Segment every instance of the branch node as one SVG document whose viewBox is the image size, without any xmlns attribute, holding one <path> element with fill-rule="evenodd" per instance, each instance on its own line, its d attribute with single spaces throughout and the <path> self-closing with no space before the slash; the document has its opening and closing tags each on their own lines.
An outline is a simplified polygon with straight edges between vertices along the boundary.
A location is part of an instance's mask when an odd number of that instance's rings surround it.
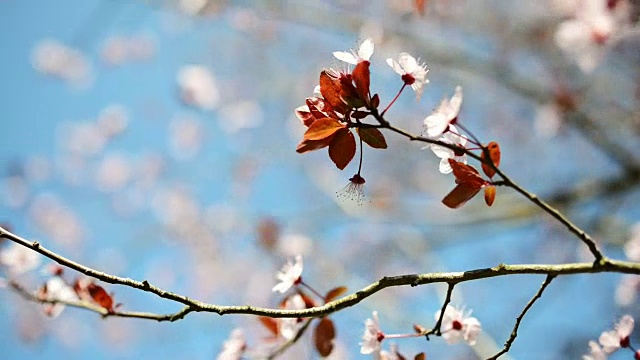
<svg viewBox="0 0 640 360">
<path fill-rule="evenodd" d="M 40 243 L 36 241 L 32 243 L 32 247 L 35 249 L 36 249 L 40 247 Z"/>
</svg>

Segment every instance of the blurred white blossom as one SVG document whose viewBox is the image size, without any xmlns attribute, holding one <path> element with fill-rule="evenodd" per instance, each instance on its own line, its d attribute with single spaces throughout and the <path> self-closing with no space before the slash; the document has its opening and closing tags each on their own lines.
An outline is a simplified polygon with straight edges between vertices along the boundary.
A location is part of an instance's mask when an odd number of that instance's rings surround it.
<svg viewBox="0 0 640 360">
<path fill-rule="evenodd" d="M 272 289 L 273 292 L 277 292 L 284 293 L 301 280 L 301 275 L 303 271 L 303 260 L 301 255 L 296 255 L 294 264 L 290 259 L 275 276 L 280 281 Z"/>
<path fill-rule="evenodd" d="M 41 257 L 37 252 L 16 243 L 11 243 L 10 247 L 0 249 L 0 265 L 6 267 L 8 273 L 12 276 L 16 276 L 27 272 L 33 270 L 39 266 L 41 261 Z"/>
<path fill-rule="evenodd" d="M 45 39 L 37 43 L 32 52 L 31 59 L 33 67 L 38 71 L 44 74 L 54 76 L 75 85 L 81 85 L 85 86 L 90 84 L 93 78 L 91 65 L 85 56 L 78 50 L 68 46 L 54 39 Z"/>
<path fill-rule="evenodd" d="M 220 96 L 216 80 L 213 75 L 206 67 L 199 65 L 187 65 L 180 69 L 177 76 L 177 80 L 180 92 L 181 99 L 187 104 L 205 110 L 213 110 L 218 104 Z"/>
</svg>

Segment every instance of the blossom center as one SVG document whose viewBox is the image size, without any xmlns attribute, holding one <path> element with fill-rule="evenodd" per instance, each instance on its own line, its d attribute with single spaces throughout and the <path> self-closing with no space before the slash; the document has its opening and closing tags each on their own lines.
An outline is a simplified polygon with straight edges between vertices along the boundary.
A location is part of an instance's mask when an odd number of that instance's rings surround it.
<svg viewBox="0 0 640 360">
<path fill-rule="evenodd" d="M 462 330 L 462 326 L 463 327 L 461 322 L 457 320 L 454 320 L 452 323 L 452 327 L 453 329 L 458 331 Z"/>
<path fill-rule="evenodd" d="M 630 346 L 630 339 L 628 335 L 620 340 L 620 345 L 622 348 L 626 348 Z"/>
<path fill-rule="evenodd" d="M 376 338 L 378 342 L 382 342 L 383 341 L 385 337 L 384 333 L 380 332 L 378 332 Z"/>
<path fill-rule="evenodd" d="M 415 77 L 410 74 L 406 73 L 401 76 L 401 78 L 407 86 L 408 85 L 412 85 L 416 81 Z"/>
</svg>

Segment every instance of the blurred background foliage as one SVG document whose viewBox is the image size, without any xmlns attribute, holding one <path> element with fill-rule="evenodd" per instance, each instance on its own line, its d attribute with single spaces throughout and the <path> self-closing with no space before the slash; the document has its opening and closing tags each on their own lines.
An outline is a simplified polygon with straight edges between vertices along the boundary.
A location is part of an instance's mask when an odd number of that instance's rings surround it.
<svg viewBox="0 0 640 360">
<path fill-rule="evenodd" d="M 439 202 L 453 186 L 452 177 L 437 172 L 438 160 L 429 150 L 389 133 L 387 151 L 365 149 L 363 171 L 368 201 L 362 207 L 335 196 L 357 170 L 355 162 L 341 173 L 322 151 L 301 155 L 294 151 L 305 129 L 292 111 L 313 93 L 321 69 L 339 65 L 330 53 L 356 47 L 359 40 L 372 36 L 377 47 L 371 60 L 372 88 L 386 105 L 403 83 L 384 61 L 404 50 L 426 62 L 430 80 L 419 103 L 407 91 L 387 114 L 388 121 L 419 135 L 423 118 L 460 83 L 466 95 L 459 119 L 484 142 L 499 141 L 502 151 L 502 169 L 524 187 L 551 201 L 597 239 L 610 257 L 625 258 L 622 245 L 634 236 L 632 226 L 640 221 L 640 140 L 640 34 L 637 29 L 638 1 L 618 1 L 614 26 L 605 28 L 605 38 L 578 39 L 559 30 L 578 17 L 581 1 L 432 0 L 420 5 L 413 1 L 244 1 L 182 0 L 178 1 L 62 0 L 53 2 L 7 0 L 0 2 L 2 140 L 0 144 L 0 220 L 18 234 L 33 239 L 71 259 L 108 273 L 139 279 L 211 303 L 277 306 L 281 298 L 271 292 L 275 273 L 286 259 L 302 253 L 305 260 L 304 280 L 322 291 L 344 284 L 353 292 L 386 275 L 466 270 L 506 263 L 559 263 L 591 260 L 582 243 L 514 192 L 500 188 L 492 209 L 476 198 L 455 212 Z M 175 324 L 100 317 L 72 308 L 49 320 L 37 307 L 7 290 L 0 292 L 0 347 L 8 358 L 169 358 L 214 359 L 232 328 L 243 327 L 254 350 L 265 346 L 267 333 L 254 317 L 193 314 Z M 587 343 L 624 313 L 640 314 L 635 298 L 637 281 L 627 279 L 626 292 L 618 290 L 621 275 L 603 274 L 558 278 L 524 320 L 508 359 L 575 359 L 587 351 Z M 430 359 L 468 359 L 493 354 L 508 337 L 516 317 L 544 279 L 539 276 L 515 276 L 464 283 L 455 288 L 453 303 L 467 306 L 482 323 L 484 332 L 476 347 L 448 346 L 440 339 L 397 341 L 403 354 L 425 351 Z M 377 309 L 385 332 L 411 332 L 412 324 L 432 325 L 434 313 L 440 308 L 446 286 L 387 289 L 362 303 L 332 316 L 339 332 L 333 359 L 365 358 L 358 351 L 364 320 Z M 128 288 L 108 286 L 126 310 L 174 312 L 181 306 Z M 35 290 L 48 276 L 44 258 L 40 270 L 21 274 L 16 280 Z M 287 359 L 317 358 L 307 336 L 281 358 Z"/>
</svg>

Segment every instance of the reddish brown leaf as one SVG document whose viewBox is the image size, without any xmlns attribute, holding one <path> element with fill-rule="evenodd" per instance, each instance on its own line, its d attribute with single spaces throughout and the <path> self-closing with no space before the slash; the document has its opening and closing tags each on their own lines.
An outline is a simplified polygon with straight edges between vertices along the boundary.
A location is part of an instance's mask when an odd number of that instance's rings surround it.
<svg viewBox="0 0 640 360">
<path fill-rule="evenodd" d="M 484 194 L 485 202 L 488 206 L 492 206 L 494 202 L 496 194 L 496 190 L 495 186 L 488 186 L 484 188 Z"/>
<path fill-rule="evenodd" d="M 472 198 L 480 191 L 481 187 L 475 186 L 468 183 L 460 183 L 442 200 L 443 204 L 450 208 L 454 209 L 459 207 L 463 205 Z"/>
<path fill-rule="evenodd" d="M 113 300 L 112 296 L 107 293 L 105 289 L 98 285 L 92 283 L 87 286 L 88 292 L 95 303 L 113 313 Z"/>
<path fill-rule="evenodd" d="M 473 167 L 465 164 L 461 162 L 458 162 L 452 159 L 448 159 L 449 164 L 452 168 L 457 183 L 465 183 L 474 187 L 477 187 L 478 189 L 488 182 L 482 178 L 477 170 Z"/>
<path fill-rule="evenodd" d="M 298 290 L 298 293 L 302 298 L 305 304 L 306 309 L 307 308 L 311 308 L 316 306 L 317 305 L 315 301 L 306 293 L 300 290 Z"/>
<path fill-rule="evenodd" d="M 301 154 L 306 152 L 313 151 L 318 149 L 323 148 L 329 145 L 333 137 L 329 137 L 329 138 L 321 140 L 304 140 L 300 143 L 298 145 L 296 149 L 297 152 Z"/>
<path fill-rule="evenodd" d="M 415 360 L 426 360 L 426 355 L 423 351 L 422 353 L 417 354 L 414 359 Z"/>
<path fill-rule="evenodd" d="M 356 109 L 365 106 L 365 100 L 361 96 L 356 88 L 353 84 L 353 79 L 352 75 L 340 77 L 340 96 L 343 102 L 347 104 L 348 107 Z"/>
<path fill-rule="evenodd" d="M 348 288 L 344 286 L 340 286 L 330 290 L 326 295 L 325 298 L 325 303 L 327 303 L 339 297 L 345 293 L 346 293 L 347 289 Z"/>
<path fill-rule="evenodd" d="M 347 127 L 335 119 L 327 117 L 314 121 L 304 134 L 304 140 L 322 140 L 333 135 L 338 131 Z"/>
<path fill-rule="evenodd" d="M 360 61 L 353 70 L 352 75 L 353 80 L 356 86 L 356 91 L 360 98 L 365 103 L 369 103 L 370 85 L 370 71 L 369 69 L 370 65 L 370 61 Z"/>
<path fill-rule="evenodd" d="M 263 316 L 259 316 L 258 319 L 263 326 L 272 334 L 275 336 L 279 335 L 278 334 L 278 323 L 276 319 L 271 318 Z"/>
<path fill-rule="evenodd" d="M 280 226 L 274 219 L 266 217 L 262 219 L 258 224 L 256 229 L 258 241 L 263 247 L 270 251 L 274 249 L 277 244 L 279 238 L 280 232 Z"/>
<path fill-rule="evenodd" d="M 414 0 L 414 8 L 418 14 L 418 15 L 422 16 L 425 14 L 425 10 L 426 0 Z"/>
<path fill-rule="evenodd" d="M 329 75 L 326 70 L 321 72 L 319 80 L 320 91 L 324 99 L 337 111 L 344 114 L 348 109 L 346 105 L 342 100 L 340 95 L 342 87 L 339 80 Z"/>
<path fill-rule="evenodd" d="M 386 141 L 382 133 L 376 128 L 357 128 L 358 135 L 360 136 L 363 141 L 373 148 L 382 149 L 386 149 L 387 145 Z"/>
<path fill-rule="evenodd" d="M 336 336 L 334 324 L 329 318 L 325 317 L 321 318 L 315 329 L 314 338 L 315 345 L 318 352 L 321 356 L 325 357 L 330 355 L 334 347 L 333 343 Z"/>
<path fill-rule="evenodd" d="M 500 164 L 500 160 L 501 154 L 500 149 L 498 143 L 494 142 L 490 142 L 486 147 L 489 154 L 490 159 L 497 168 Z M 483 172 L 491 179 L 495 174 L 495 170 L 489 165 L 483 162 L 482 165 Z M 484 150 L 481 156 L 483 161 L 487 160 L 486 159 L 486 155 Z"/>
<path fill-rule="evenodd" d="M 356 152 L 356 142 L 353 133 L 347 129 L 341 129 L 334 137 L 329 147 L 329 155 L 332 160 L 340 170 L 343 170 L 353 158 Z"/>
</svg>

